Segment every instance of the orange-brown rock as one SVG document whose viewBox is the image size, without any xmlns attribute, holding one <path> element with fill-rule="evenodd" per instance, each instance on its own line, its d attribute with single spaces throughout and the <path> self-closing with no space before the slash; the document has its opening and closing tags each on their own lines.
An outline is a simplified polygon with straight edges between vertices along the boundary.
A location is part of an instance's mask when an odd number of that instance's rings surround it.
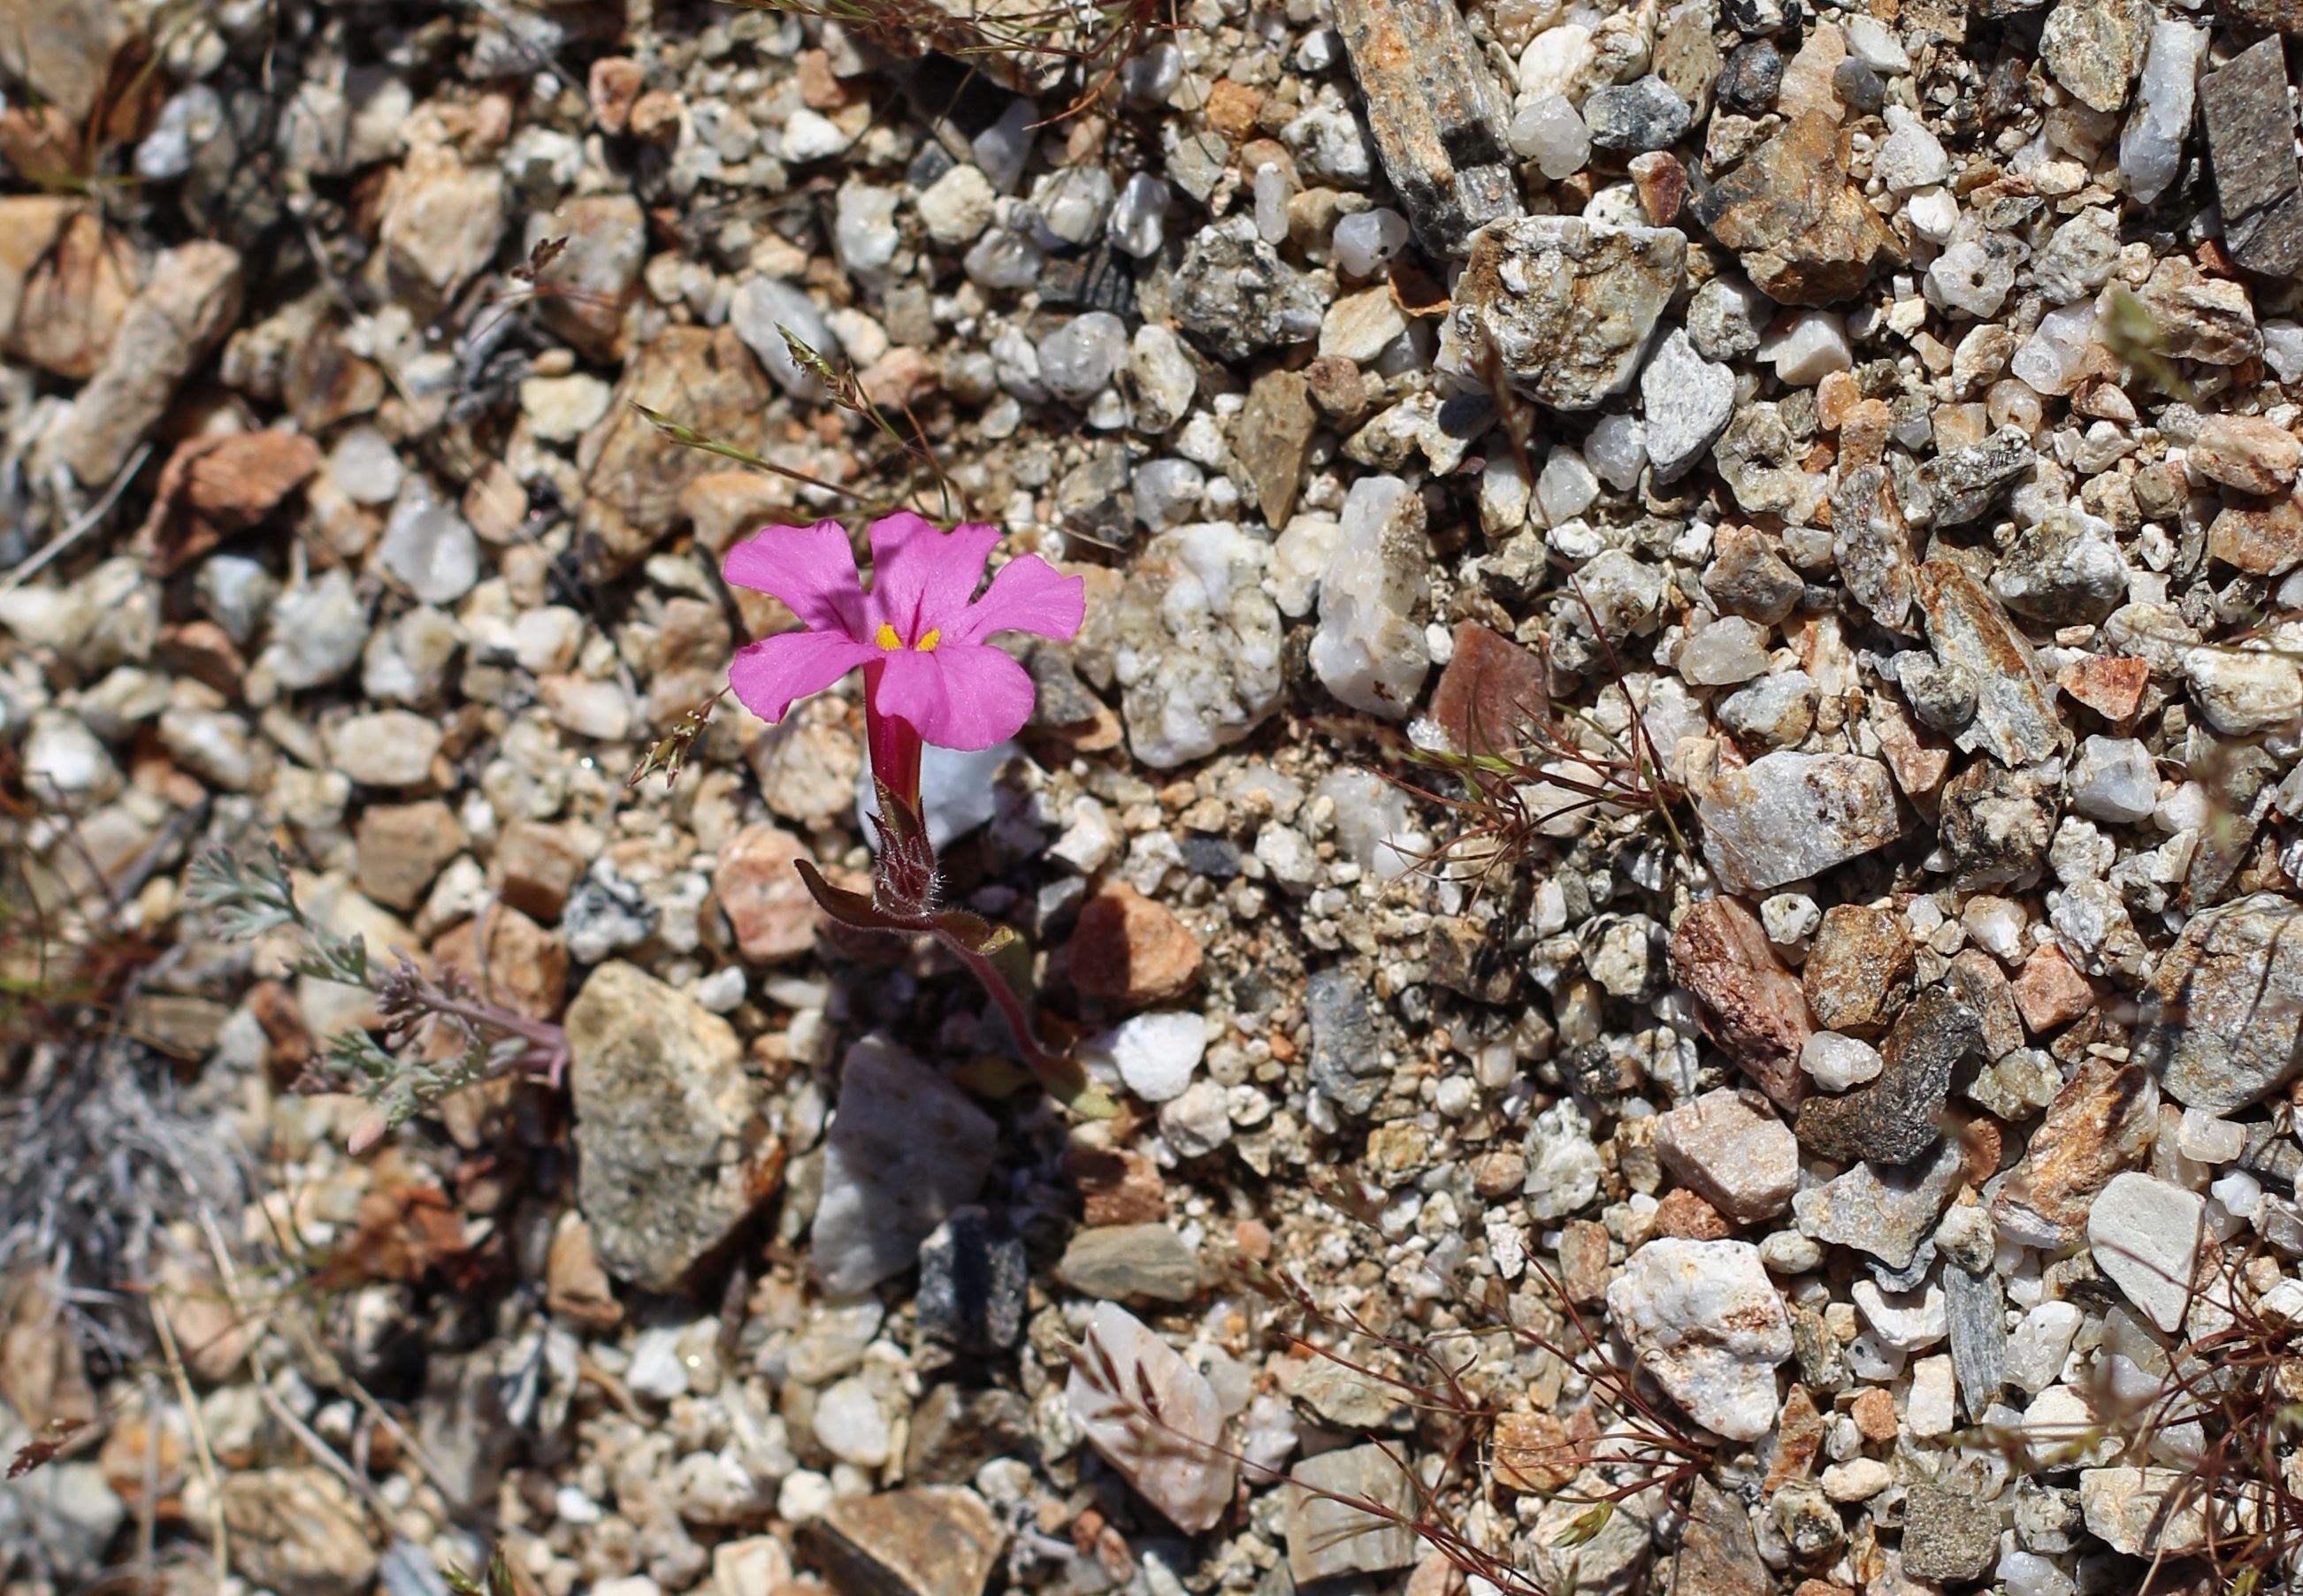
<svg viewBox="0 0 2303 1596">
<path fill-rule="evenodd" d="M 545 923 L 557 922 L 569 895 L 590 862 L 577 838 L 565 827 L 528 820 L 515 820 L 505 826 L 492 862 L 492 882 L 504 902 Z"/>
<path fill-rule="evenodd" d="M 1846 178 L 1846 157 L 1840 128 L 1821 110 L 1799 116 L 1723 180 L 1695 193 L 1688 206 L 1717 244 L 1738 253 L 1752 282 L 1779 304 L 1823 307 L 1850 298 L 1861 290 L 1877 263 L 1902 258 L 1898 240 Z"/>
<path fill-rule="evenodd" d="M 1587 1305 L 1603 1300 L 1608 1277 L 1611 1254 L 1610 1238 L 1605 1227 L 1594 1221 L 1570 1219 L 1562 1227 L 1559 1251 L 1561 1282 L 1570 1303 Z"/>
<path fill-rule="evenodd" d="M 2076 701 L 2114 723 L 2123 722 L 2136 713 L 2149 676 L 2148 662 L 2138 657 L 2092 655 L 2066 663 L 2057 674 L 2057 685 Z"/>
<path fill-rule="evenodd" d="M 698 450 L 671 447 L 635 404 L 672 416 L 702 434 L 750 450 L 766 442 L 765 417 L 773 391 L 765 374 L 730 326 L 712 330 L 674 324 L 629 357 L 610 415 L 586 434 L 578 450 L 578 463 L 586 469 L 586 491 L 578 518 L 577 550 L 586 581 L 603 581 L 635 566 L 678 522 L 684 490 L 708 473 L 711 457 Z"/>
<path fill-rule="evenodd" d="M 595 1252 L 589 1225 L 579 1218 L 562 1224 L 552 1239 L 547 1259 L 547 1307 L 587 1329 L 602 1331 L 613 1330 L 622 1321 L 622 1309 L 613 1295 L 612 1283 Z"/>
<path fill-rule="evenodd" d="M 1090 1228 L 1155 1222 L 1166 1217 L 1163 1183 L 1156 1164 L 1148 1155 L 1131 1149 L 1076 1147 L 1067 1151 L 1063 1163 L 1064 1170 L 1082 1195 L 1084 1204 L 1084 1223 Z"/>
<path fill-rule="evenodd" d="M 1699 1000 L 1704 1029 L 1776 1102 L 1789 1106 L 1799 1102 L 1806 1079 L 1798 1064 L 1801 1048 L 1815 1026 L 1799 980 L 1779 962 L 1756 915 L 1737 899 L 1720 897 L 1695 905 L 1675 928 L 1669 948 L 1673 978 Z"/>
<path fill-rule="evenodd" d="M 1464 620 L 1455 626 L 1453 654 L 1434 692 L 1430 712 L 1455 752 L 1477 756 L 1524 750 L 1530 728 L 1546 727 L 1551 719 L 1548 672 L 1543 658 L 1476 621 Z"/>
<path fill-rule="evenodd" d="M 645 85 L 645 70 L 638 61 L 624 56 L 603 56 L 592 63 L 589 74 L 590 100 L 596 126 L 610 136 L 620 136 L 628 130 L 632 106 Z"/>
<path fill-rule="evenodd" d="M 2253 575 L 2281 575 L 2303 562 L 2303 500 L 2291 494 L 2262 505 L 2230 505 L 2218 513 L 2209 529 L 2207 547 L 2210 557 Z"/>
<path fill-rule="evenodd" d="M 2095 1004 L 2095 993 L 2090 981 L 2054 944 L 2036 947 L 2013 982 L 2014 1001 L 2026 1028 L 2035 1037 L 2079 1018 Z"/>
<path fill-rule="evenodd" d="M 358 879 L 361 891 L 372 900 L 400 911 L 416 910 L 442 867 L 461 852 L 468 838 L 452 809 L 437 799 L 406 804 L 372 804 L 361 812 L 355 832 Z"/>
<path fill-rule="evenodd" d="M 230 535 L 260 522 L 316 471 L 320 456 L 316 443 L 303 435 L 265 430 L 221 437 L 194 439 L 179 445 L 161 475 L 152 508 L 138 536 L 156 575 L 170 574 Z"/>
<path fill-rule="evenodd" d="M 1826 911 L 1815 933 L 1801 976 L 1807 1001 L 1820 1028 L 1865 1037 L 1879 1036 L 1902 1005 L 1916 970 L 1915 951 L 1898 918 L 1891 911 L 1854 904 L 1838 904 Z"/>
<path fill-rule="evenodd" d="M 2187 462 L 2212 481 L 2247 493 L 2269 496 L 2294 484 L 2299 464 L 2303 464 L 2303 446 L 2289 430 L 2265 417 L 2220 414 L 2206 416 L 2186 457 Z"/>
<path fill-rule="evenodd" d="M 1506 1412 L 1497 1415 L 1492 1441 L 1496 1482 L 1506 1489 L 1523 1494 L 1546 1495 L 1564 1488 L 1579 1472 L 1575 1459 L 1577 1449 L 1566 1424 L 1549 1413 Z"/>
<path fill-rule="evenodd" d="M 132 247 L 105 228 L 95 206 L 83 199 L 24 194 L 0 199 L 0 350 L 62 377 L 79 379 L 93 375 L 138 288 L 139 265 Z"/>
<path fill-rule="evenodd" d="M 1097 895 L 1083 906 L 1070 945 L 1070 976 L 1074 987 L 1084 995 L 1120 1007 L 1134 1007 L 1174 999 L 1191 988 L 1198 979 L 1202 956 L 1199 940 L 1173 911 L 1122 884 Z"/>
<path fill-rule="evenodd" d="M 1708 1202 L 1692 1191 L 1683 1188 L 1666 1193 L 1658 1204 L 1654 1217 L 1656 1235 L 1694 1240 L 1719 1240 L 1733 1235 L 1734 1227 Z"/>
<path fill-rule="evenodd" d="M 2089 1205 L 2114 1175 L 2144 1161 L 2157 1128 L 2158 1086 L 2146 1068 L 2092 1057 L 2079 1067 L 2049 1106 L 2023 1157 L 1990 1205 L 2002 1234 L 2036 1247 L 2061 1247 L 2075 1241 L 2084 1233 Z"/>
<path fill-rule="evenodd" d="M 1898 1433 L 1898 1419 L 1892 1393 L 1885 1387 L 1870 1387 L 1860 1393 L 1850 1406 L 1849 1414 L 1866 1442 L 1876 1445 L 1892 1442 Z"/>
<path fill-rule="evenodd" d="M 434 962 L 443 969 L 452 967 L 471 981 L 483 998 L 531 1020 L 555 1021 L 565 1006 L 570 961 L 564 937 L 543 927 L 514 907 L 500 903 L 474 919 L 463 922 L 436 937 L 430 947 Z"/>
<path fill-rule="evenodd" d="M 1769 1496 L 1784 1484 L 1809 1476 L 1825 1440 L 1826 1428 L 1813 1399 L 1803 1385 L 1796 1382 L 1790 1387 L 1777 1421 L 1776 1456 L 1765 1478 L 1763 1491 Z"/>
</svg>

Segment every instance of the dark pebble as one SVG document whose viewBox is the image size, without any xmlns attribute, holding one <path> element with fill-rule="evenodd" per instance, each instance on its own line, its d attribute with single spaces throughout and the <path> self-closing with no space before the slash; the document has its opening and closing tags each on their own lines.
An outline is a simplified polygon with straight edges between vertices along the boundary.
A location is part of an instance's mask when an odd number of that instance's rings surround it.
<svg viewBox="0 0 2303 1596">
<path fill-rule="evenodd" d="M 1734 109 L 1756 114 L 1773 107 L 1780 92 L 1785 64 L 1779 49 L 1764 38 L 1741 45 L 1728 57 L 1717 84 L 1718 96 Z"/>
<path fill-rule="evenodd" d="M 1842 62 L 1835 70 L 1833 76 L 1834 87 L 1851 109 L 1861 113 L 1877 113 L 1885 103 L 1885 85 L 1878 72 L 1863 61 L 1851 57 Z"/>
<path fill-rule="evenodd" d="M 1582 111 L 1594 146 L 1615 152 L 1641 153 L 1666 148 L 1686 135 L 1693 118 L 1689 103 L 1661 79 L 1651 74 L 1628 84 L 1596 89 L 1587 98 Z"/>
</svg>

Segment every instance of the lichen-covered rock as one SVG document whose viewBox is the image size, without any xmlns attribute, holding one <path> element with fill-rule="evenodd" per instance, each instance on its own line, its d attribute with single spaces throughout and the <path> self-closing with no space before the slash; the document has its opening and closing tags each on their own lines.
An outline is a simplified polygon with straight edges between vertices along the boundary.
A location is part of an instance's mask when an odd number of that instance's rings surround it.
<svg viewBox="0 0 2303 1596">
<path fill-rule="evenodd" d="M 1762 891 L 1811 876 L 1894 842 L 1901 829 L 1887 767 L 1876 760 L 1852 754 L 1813 754 L 1785 750 L 1770 752 L 1740 769 L 1691 769 L 1689 785 L 1703 824 L 1703 855 L 1725 887 L 1741 893 Z"/>
<path fill-rule="evenodd" d="M 1278 706 L 1282 693 L 1280 613 L 1262 585 L 1271 549 L 1229 524 L 1207 522 L 1164 533 L 1145 548 L 1129 574 L 1118 606 L 1114 663 L 1131 750 L 1143 763 L 1163 769 L 1199 759 L 1244 738 Z"/>
<path fill-rule="evenodd" d="M 1991 590 L 2012 613 L 2051 626 L 2101 622 L 2125 601 L 2131 575 L 2111 524 L 2074 505 L 2063 508 L 2018 533 L 1992 575 Z"/>
<path fill-rule="evenodd" d="M 1917 563 L 1911 550 L 1908 529 L 1889 474 L 1884 466 L 1874 465 L 1848 468 L 1842 473 L 1831 494 L 1834 553 L 1838 571 L 1852 598 L 1882 627 L 1902 631 L 1916 593 Z"/>
<path fill-rule="evenodd" d="M 245 1578 L 287 1596 L 343 1596 L 368 1589 L 377 1572 L 378 1556 L 370 1542 L 357 1500 L 334 1475 L 316 1466 L 235 1471 L 222 1483 L 217 1508 L 230 1537 L 233 1565 Z"/>
<path fill-rule="evenodd" d="M 2214 907 L 2194 917 L 2162 960 L 2148 988 L 2147 1019 L 2135 1036 L 2132 1054 L 2137 1063 L 2157 1072 L 2162 1087 L 2177 1103 L 2221 1114 L 2256 1102 L 2287 1083 L 2303 1066 L 2303 910 L 2279 894 L 2259 893 Z"/>
<path fill-rule="evenodd" d="M 1177 324 L 1203 342 L 1221 359 L 1237 363 L 1276 345 L 1306 341 L 1318 335 L 1327 303 L 1312 282 L 1280 258 L 1271 246 L 1257 236 L 1252 217 L 1210 225 L 1194 237 L 1176 273 L 1173 290 Z"/>
<path fill-rule="evenodd" d="M 617 1276 L 652 1292 L 680 1289 L 696 1266 L 718 1251 L 781 1180 L 784 1146 L 761 1114 L 754 1079 L 744 1071 L 742 1045 L 727 1021 L 634 966 L 618 960 L 595 969 L 569 1010 L 565 1021 L 572 1059 L 570 1087 L 578 1154 L 577 1194 L 602 1264 Z"/>
<path fill-rule="evenodd" d="M 2019 428 L 2005 427 L 1981 441 L 1943 452 L 1924 463 L 1913 481 L 1924 491 L 1925 521 L 1937 526 L 1962 526 L 1978 519 L 2034 465 L 2037 451 Z M 2076 384 L 2082 371 L 2073 368 L 2060 383 L 2037 371 L 2026 374 L 2025 351 L 2019 351 L 2013 363 L 2016 374 L 2037 386 L 2060 391 Z M 2079 307 L 2092 324 L 2092 308 Z M 1915 521 L 1920 518 L 1919 508 L 1911 509 Z M 2051 323 L 2043 321 L 2041 337 Z"/>
<path fill-rule="evenodd" d="M 1905 1163 L 1923 1155 L 1943 1132 L 1941 1118 L 1954 1069 L 1979 1049 L 1980 1026 L 1975 1012 L 1943 987 L 1928 987 L 1902 1012 L 1882 1047 L 1883 1071 L 1874 1081 L 1840 1095 L 1810 1096 L 1801 1104 L 1796 1127 L 1800 1146 L 1809 1153 L 1843 1163 L 1860 1158 L 1885 1164 Z"/>
<path fill-rule="evenodd" d="M 1455 290 L 1455 334 L 1474 365 L 1491 349 L 1510 384 L 1544 404 L 1565 410 L 1593 409 L 1630 385 L 1657 322 L 1684 278 L 1686 239 L 1677 230 L 1605 224 L 1572 217 L 1544 216 L 1492 223 L 1479 232 Z"/>
<path fill-rule="evenodd" d="M 1986 751 L 2004 765 L 2020 766 L 2041 760 L 2064 745 L 2069 736 L 2055 711 L 2053 685 L 2026 639 L 2009 620 L 1996 600 L 1961 567 L 1945 558 L 1927 560 L 1918 574 L 1918 594 L 1928 637 L 1940 661 L 1966 670 L 1976 684 L 1977 705 L 1973 718 L 1953 735 L 1963 752 Z"/>
<path fill-rule="evenodd" d="M 1335 15 L 1357 83 L 1368 100 L 1369 123 L 1384 171 L 1405 206 L 1418 238 L 1438 259 L 1455 258 L 1481 224 L 1517 214 L 1522 207 L 1505 128 L 1507 109 L 1473 36 L 1453 0 L 1341 0 Z"/>
<path fill-rule="evenodd" d="M 1799 1231 L 1806 1236 L 1866 1252 L 1894 1271 L 1908 1269 L 1961 1182 L 1965 1164 L 1958 1143 L 1944 1138 L 1930 1158 L 1899 1166 L 1859 1163 L 1831 1181 L 1794 1194 L 1793 1210 Z"/>
<path fill-rule="evenodd" d="M 2126 104 L 2130 84 L 2140 66 L 2152 21 L 2151 8 L 2137 0 L 2059 0 L 2047 19 L 2040 41 L 2040 56 L 2057 80 L 2083 104 L 2101 113 L 2115 113 Z"/>
</svg>

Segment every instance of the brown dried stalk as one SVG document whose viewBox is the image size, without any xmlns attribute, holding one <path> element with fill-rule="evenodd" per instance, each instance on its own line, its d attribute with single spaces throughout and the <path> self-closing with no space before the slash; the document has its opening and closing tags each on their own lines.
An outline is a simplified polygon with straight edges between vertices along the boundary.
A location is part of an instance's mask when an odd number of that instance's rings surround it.
<svg viewBox="0 0 2303 1596">
<path fill-rule="evenodd" d="M 1493 874 L 1518 869 L 1547 840 L 1547 827 L 1567 817 L 1611 810 L 1656 815 L 1683 857 L 1692 857 L 1688 843 L 1670 812 L 1685 794 L 1663 777 L 1664 761 L 1617 655 L 1579 582 L 1569 582 L 1603 649 L 1613 681 L 1622 695 L 1630 718 L 1626 737 L 1610 733 L 1584 710 L 1570 710 L 1567 716 L 1593 733 L 1605 747 L 1593 750 L 1563 734 L 1553 705 L 1514 704 L 1513 719 L 1522 735 L 1515 746 L 1504 741 L 1511 727 L 1489 729 L 1479 723 L 1476 693 L 1465 752 L 1406 746 L 1407 762 L 1455 777 L 1461 793 L 1439 791 L 1385 773 L 1394 785 L 1455 817 L 1453 833 L 1416 861 L 1420 868 L 1438 878 L 1457 877 L 1469 866 L 1476 887 L 1483 888 Z M 1539 805 L 1529 793 L 1546 785 L 1574 795 L 1564 802 Z"/>
<path fill-rule="evenodd" d="M 777 327 L 795 364 L 822 383 L 827 399 L 838 408 L 863 418 L 896 447 L 905 462 L 906 475 L 904 499 L 908 501 L 918 497 L 915 465 L 925 466 L 937 488 L 943 519 L 953 520 L 956 494 L 959 518 L 968 514 L 966 495 L 951 483 L 915 415 L 906 406 L 901 408 L 913 434 L 907 439 L 868 392 L 850 365 L 836 365 L 780 323 Z"/>
<path fill-rule="evenodd" d="M 2063 1432 L 1987 1424 L 1967 1432 L 1970 1443 L 1995 1449 L 2018 1475 L 2069 1469 L 2106 1441 L 2119 1443 L 2119 1464 L 2167 1469 L 2174 1476 L 2154 1515 L 2149 1534 L 2154 1572 L 2170 1558 L 2202 1556 L 2214 1572 L 2214 1588 L 2240 1596 L 2286 1589 L 2303 1556 L 2303 1325 L 2265 1312 L 2245 1281 L 2259 1243 L 2225 1269 L 2211 1239 L 2203 1237 L 2198 1265 L 2185 1286 L 2185 1324 L 2202 1302 L 2231 1318 L 2230 1325 L 2169 1348 L 2170 1374 L 2155 1396 L 2142 1399 L 2117 1390 L 2105 1369 L 2085 1394 L 2096 1423 Z M 2161 1461 L 2150 1457 L 2153 1442 L 2194 1424 L 2203 1438 L 2197 1456 Z M 2172 1545 L 2163 1537 L 2193 1514 L 2199 1521 L 2197 1544 Z M 2114 1243 L 2101 1247 L 2171 1281 L 2167 1271 Z M 2033 1461 L 2033 1450 L 2044 1438 L 2063 1442 L 2045 1464 Z"/>
<path fill-rule="evenodd" d="M 1446 1449 L 1428 1483 L 1390 1443 L 1376 1441 L 1409 1484 L 1410 1508 L 1324 1487 L 1182 1431 L 1163 1414 L 1153 1383 L 1141 1365 L 1125 1370 L 1092 1332 L 1073 1354 L 1073 1365 L 1098 1400 L 1091 1419 L 1117 1425 L 1145 1457 L 1178 1454 L 1227 1461 L 1262 1483 L 1280 1483 L 1411 1533 L 1463 1574 L 1486 1581 L 1508 1596 L 1557 1596 L 1514 1562 L 1508 1549 L 1494 1550 L 1473 1538 L 1455 1504 L 1495 1463 L 1493 1432 L 1500 1410 L 1465 1383 L 1472 1360 L 1454 1361 L 1445 1352 L 1446 1340 L 1501 1335 L 1548 1353 L 1584 1379 L 1591 1408 L 1607 1416 L 1598 1433 L 1543 1451 L 1542 1463 L 1580 1474 L 1591 1469 L 1611 1471 L 1618 1483 L 1603 1491 L 1555 1491 L 1548 1499 L 1589 1504 L 1555 1544 L 1565 1550 L 1596 1537 L 1621 1503 L 1658 1491 L 1685 1511 L 1684 1495 L 1713 1462 L 1713 1449 L 1670 1409 L 1641 1390 L 1638 1372 L 1598 1351 L 1605 1342 L 1572 1302 L 1556 1275 L 1537 1259 L 1529 1263 L 1548 1294 L 1556 1298 L 1570 1330 L 1564 1337 L 1513 1321 L 1501 1281 L 1490 1281 L 1488 1296 L 1464 1306 L 1485 1324 L 1420 1340 L 1379 1331 L 1355 1310 L 1329 1310 L 1295 1276 L 1243 1259 L 1236 1261 L 1243 1282 L 1296 1322 L 1281 1331 L 1291 1345 L 1395 1392 L 1410 1408 L 1443 1421 Z M 1379 1218 L 1381 1193 L 1360 1182 L 1332 1173 L 1313 1178 L 1318 1195 L 1350 1220 L 1372 1229 Z M 1372 1348 L 1365 1357 L 1345 1350 L 1355 1341 Z"/>
</svg>

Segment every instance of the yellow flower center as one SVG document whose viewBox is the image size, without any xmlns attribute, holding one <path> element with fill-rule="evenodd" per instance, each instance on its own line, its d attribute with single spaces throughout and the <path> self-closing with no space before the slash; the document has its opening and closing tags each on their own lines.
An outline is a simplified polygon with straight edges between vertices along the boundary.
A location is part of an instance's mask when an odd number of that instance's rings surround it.
<svg viewBox="0 0 2303 1596">
<path fill-rule="evenodd" d="M 874 638 L 875 645 L 884 650 L 894 651 L 906 646 L 891 624 L 883 622 L 879 626 Z M 940 643 L 940 628 L 931 628 L 909 647 L 916 651 L 933 652 Z"/>
</svg>

